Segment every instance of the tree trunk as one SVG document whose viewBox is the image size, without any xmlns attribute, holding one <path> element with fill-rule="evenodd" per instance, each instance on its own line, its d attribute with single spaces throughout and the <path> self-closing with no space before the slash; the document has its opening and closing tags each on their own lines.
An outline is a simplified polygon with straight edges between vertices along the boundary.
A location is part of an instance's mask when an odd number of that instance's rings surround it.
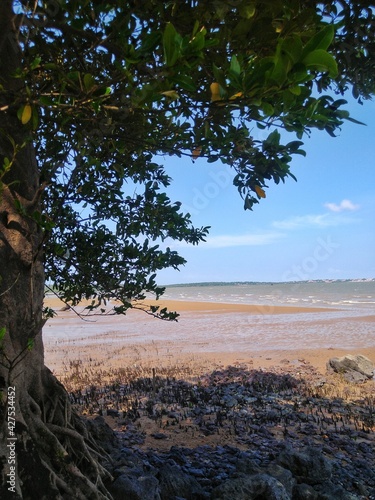
<svg viewBox="0 0 375 500">
<path fill-rule="evenodd" d="M 42 189 L 39 184 L 39 174 L 30 129 L 17 118 L 17 110 L 23 103 L 14 104 L 24 92 L 24 83 L 21 78 L 14 78 L 16 70 L 20 68 L 21 54 L 12 26 L 12 1 L 2 0 L 0 4 L 0 397 L 0 464 L 2 479 L 0 487 L 0 498 L 24 499 L 93 498 L 110 498 L 102 481 L 103 477 L 109 478 L 109 474 L 98 462 L 99 452 L 87 433 L 84 423 L 71 409 L 68 395 L 63 387 L 45 366 L 42 340 L 44 283 L 43 258 L 43 231 L 32 215 L 40 210 Z"/>
</svg>

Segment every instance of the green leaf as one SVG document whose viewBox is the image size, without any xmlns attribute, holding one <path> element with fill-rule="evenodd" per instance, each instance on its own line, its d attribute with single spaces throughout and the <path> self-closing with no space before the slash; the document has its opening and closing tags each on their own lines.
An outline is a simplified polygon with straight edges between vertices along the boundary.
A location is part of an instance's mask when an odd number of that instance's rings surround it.
<svg viewBox="0 0 375 500">
<path fill-rule="evenodd" d="M 191 76 L 187 75 L 180 74 L 178 75 L 172 79 L 172 82 L 181 88 L 192 92 L 196 91 L 196 86 Z"/>
<path fill-rule="evenodd" d="M 6 327 L 2 327 L 1 329 L 0 327 L 0 343 L 2 342 L 5 336 L 6 332 Z"/>
<path fill-rule="evenodd" d="M 200 25 L 199 21 L 197 19 L 194 24 L 193 30 L 192 33 L 192 38 L 194 38 L 194 37 L 197 33 L 199 29 Z"/>
<path fill-rule="evenodd" d="M 306 57 L 310 53 L 316 50 L 327 50 L 334 38 L 335 30 L 333 25 L 328 25 L 320 31 L 311 38 L 304 47 L 302 57 Z"/>
<path fill-rule="evenodd" d="M 296 63 L 298 64 L 294 65 L 289 75 L 289 79 L 295 84 L 299 83 L 303 83 L 311 79 L 312 79 L 312 77 L 308 72 L 305 64 L 300 63 Z"/>
<path fill-rule="evenodd" d="M 239 9 L 239 13 L 241 17 L 246 19 L 250 19 L 255 15 L 256 9 L 255 4 L 253 3 L 251 3 L 248 5 L 247 6 L 245 1 L 244 3 L 245 5 L 241 5 Z"/>
<path fill-rule="evenodd" d="M 9 169 L 11 162 L 8 157 L 4 157 L 3 164 L 3 170 L 5 171 Z"/>
<path fill-rule="evenodd" d="M 236 56 L 237 55 L 233 55 L 231 59 L 230 70 L 231 72 L 237 76 L 240 76 L 241 72 L 241 67 Z"/>
<path fill-rule="evenodd" d="M 39 117 L 37 108 L 34 106 L 32 109 L 32 128 L 33 130 L 37 130 L 39 123 Z"/>
<path fill-rule="evenodd" d="M 334 57 L 323 49 L 318 49 L 311 52 L 304 58 L 303 62 L 308 68 L 319 71 L 323 72 L 327 72 L 331 78 L 336 78 L 338 75 L 338 69 L 336 61 Z"/>
<path fill-rule="evenodd" d="M 288 149 L 294 152 L 298 150 L 300 146 L 304 145 L 302 141 L 290 141 L 286 146 Z"/>
<path fill-rule="evenodd" d="M 297 63 L 300 59 L 303 51 L 303 47 L 301 39 L 297 36 L 293 36 L 283 40 L 280 45 L 280 49 L 281 53 L 286 54 L 290 59 L 293 63 Z"/>
<path fill-rule="evenodd" d="M 255 203 L 259 203 L 259 202 L 256 198 L 252 196 L 246 195 L 245 199 L 244 200 L 244 209 L 247 210 L 252 210 Z"/>
<path fill-rule="evenodd" d="M 163 36 L 163 44 L 165 61 L 167 66 L 173 66 L 176 62 L 179 56 L 179 48 L 176 43 L 178 35 L 172 23 L 168 23 L 164 31 Z"/>
<path fill-rule="evenodd" d="M 37 57 L 31 62 L 30 66 L 31 70 L 33 70 L 39 67 L 40 66 L 41 58 L 41 57 L 37 56 L 39 57 Z"/>
<path fill-rule="evenodd" d="M 270 103 L 266 102 L 262 102 L 261 107 L 262 110 L 266 116 L 272 116 L 274 113 L 274 108 Z"/>
<path fill-rule="evenodd" d="M 54 63 L 47 63 L 43 65 L 44 69 L 51 70 L 56 70 L 60 67 L 56 64 Z"/>
<path fill-rule="evenodd" d="M 357 120 L 349 116 L 345 117 L 346 120 L 353 122 L 353 123 L 362 125 L 367 126 L 367 124 L 363 122 Z"/>
<path fill-rule="evenodd" d="M 299 96 L 301 93 L 301 87 L 297 85 L 292 87 L 291 87 L 288 89 L 290 93 L 291 92 L 294 95 Z"/>
<path fill-rule="evenodd" d="M 39 103 L 44 106 L 51 106 L 55 104 L 55 102 L 53 98 L 48 96 L 41 96 L 39 100 Z"/>
<path fill-rule="evenodd" d="M 139 54 L 147 56 L 153 51 L 160 42 L 161 38 L 161 36 L 159 32 L 150 32 L 150 33 L 146 35 L 143 41 L 141 46 L 137 51 Z"/>
<path fill-rule="evenodd" d="M 85 74 L 83 78 L 84 85 L 86 90 L 89 91 L 93 88 L 96 84 L 94 77 L 90 74 Z"/>
<path fill-rule="evenodd" d="M 270 133 L 265 142 L 268 144 L 266 145 L 278 146 L 280 142 L 280 134 L 276 128 L 274 131 Z"/>
<path fill-rule="evenodd" d="M 269 77 L 270 81 L 275 82 L 277 85 L 282 86 L 287 78 L 287 75 L 291 68 L 292 64 L 289 57 L 285 54 L 280 51 L 278 51 L 275 56 L 274 61 L 274 67 Z"/>
<path fill-rule="evenodd" d="M 207 32 L 203 27 L 189 42 L 188 47 L 187 45 L 188 52 L 198 52 L 202 50 L 205 46 L 205 37 Z"/>
<path fill-rule="evenodd" d="M 225 89 L 227 85 L 225 75 L 223 71 L 214 64 L 213 65 L 213 73 L 216 80 L 223 89 Z"/>
</svg>

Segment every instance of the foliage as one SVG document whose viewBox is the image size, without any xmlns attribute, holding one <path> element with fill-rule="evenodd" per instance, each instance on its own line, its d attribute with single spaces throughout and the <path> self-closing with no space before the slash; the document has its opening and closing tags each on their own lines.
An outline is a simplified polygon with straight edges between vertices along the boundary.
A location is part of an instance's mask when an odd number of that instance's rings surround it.
<svg viewBox="0 0 375 500">
<path fill-rule="evenodd" d="M 340 68 L 340 73 L 335 81 L 338 91 L 342 93 L 348 90 L 352 91 L 353 95 L 361 104 L 363 100 L 371 98 L 375 90 L 374 80 L 375 64 L 375 26 L 374 13 L 375 3 L 370 1 L 352 2 L 341 0 L 333 3 L 328 2 L 318 3 L 319 13 L 325 16 L 335 25 L 336 33 L 331 47 Z M 322 78 L 322 89 L 332 83 Z"/>
<path fill-rule="evenodd" d="M 162 249 L 159 242 L 174 239 L 196 244 L 205 239 L 208 227 L 194 228 L 189 215 L 182 212 L 180 203 L 171 201 L 165 192 L 171 180 L 156 159 L 164 155 L 204 157 L 210 162 L 220 161 L 234 168 L 234 183 L 244 201 L 245 209 L 250 209 L 264 197 L 268 181 L 280 182 L 292 176 L 290 165 L 294 155 L 304 155 L 302 139 L 314 129 L 324 130 L 333 136 L 346 119 L 352 119 L 343 107 L 346 102 L 340 95 L 353 84 L 356 97 L 368 98 L 373 92 L 373 14 L 369 3 L 277 1 L 216 0 L 169 2 L 139 0 L 110 2 L 66 0 L 30 3 L 20 0 L 14 2 L 17 30 L 22 49 L 23 63 L 16 77 L 26 84 L 18 95 L 1 94 L 2 111 L 10 109 L 17 114 L 20 126 L 29 130 L 36 149 L 40 170 L 43 209 L 32 212 L 32 216 L 44 232 L 46 278 L 53 282 L 63 299 L 75 304 L 84 297 L 93 297 L 92 310 L 111 297 L 121 301 L 115 312 L 123 313 L 151 291 L 158 297 L 164 292 L 155 282 L 158 269 L 183 266 L 184 259 L 169 248 Z M 266 130 L 268 136 L 262 141 L 254 138 L 254 126 Z M 175 315 L 153 308 L 150 313 L 173 319 Z M 297 135 L 285 144 L 282 131 Z M 8 168 L 11 160 L 4 158 L 3 171 Z M 352 48 L 350 54 L 344 49 L 348 42 Z"/>
</svg>

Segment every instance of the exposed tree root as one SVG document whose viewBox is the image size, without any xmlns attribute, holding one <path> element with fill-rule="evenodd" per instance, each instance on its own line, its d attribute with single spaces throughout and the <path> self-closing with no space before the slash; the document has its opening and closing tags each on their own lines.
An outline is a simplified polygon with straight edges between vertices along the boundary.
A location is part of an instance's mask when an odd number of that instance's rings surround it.
<svg viewBox="0 0 375 500">
<path fill-rule="evenodd" d="M 38 398 L 36 394 L 30 395 L 26 390 L 18 392 L 20 415 L 17 415 L 16 432 L 17 482 L 17 492 L 10 496 L 6 479 L 6 450 L 1 450 L 3 483 L 0 487 L 0 498 L 10 498 L 26 500 L 40 499 L 47 500 L 60 500 L 68 498 L 80 500 L 108 500 L 112 498 L 105 485 L 114 480 L 102 463 L 111 461 L 110 457 L 91 437 L 83 421 L 72 410 L 67 392 L 49 371 L 48 376 L 48 384 L 42 387 L 47 391 Z"/>
<path fill-rule="evenodd" d="M 70 441 L 73 440 L 78 444 L 80 453 L 81 455 L 81 459 L 87 459 L 96 473 L 99 480 L 101 476 L 105 476 L 109 473 L 91 456 L 94 454 L 103 459 L 105 458 L 95 450 L 94 450 L 88 446 L 85 442 L 84 438 L 74 430 L 60 427 L 53 424 L 46 424 L 48 428 L 52 431 L 54 435 L 60 435 L 66 437 L 70 447 Z M 74 452 L 78 457 L 78 451 L 76 448 Z"/>
</svg>

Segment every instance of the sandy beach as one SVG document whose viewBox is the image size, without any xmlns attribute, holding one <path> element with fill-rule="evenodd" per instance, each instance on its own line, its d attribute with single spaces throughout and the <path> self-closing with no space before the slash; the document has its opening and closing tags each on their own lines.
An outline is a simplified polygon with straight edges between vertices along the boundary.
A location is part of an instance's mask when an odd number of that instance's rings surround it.
<svg viewBox="0 0 375 500">
<path fill-rule="evenodd" d="M 72 309 L 64 310 L 64 304 L 54 297 L 47 299 L 46 305 L 54 309 L 57 315 L 47 323 L 44 329 L 45 356 L 47 365 L 58 376 L 63 379 L 73 370 L 101 371 L 109 376 L 111 371 L 129 366 L 136 367 L 146 372 L 180 366 L 183 373 L 184 369 L 201 373 L 216 367 L 242 365 L 265 369 L 275 365 L 307 362 L 324 374 L 328 358 L 347 354 L 363 354 L 375 362 L 375 338 L 374 332 L 375 315 L 366 315 L 349 318 L 340 316 L 336 308 L 265 306 L 259 305 L 182 301 L 159 301 L 158 305 L 180 313 L 179 322 L 167 322 L 155 319 L 138 310 L 130 310 L 125 317 L 107 315 L 81 319 Z M 339 325 L 340 339 L 324 333 L 331 324 Z M 355 330 L 359 322 L 367 327 L 368 335 L 355 336 Z M 291 324 L 301 335 L 288 337 L 286 325 Z M 249 335 L 239 334 L 238 324 L 247 328 Z M 307 337 L 303 334 L 307 324 L 312 333 Z M 269 325 L 269 318 L 274 322 Z"/>
</svg>

